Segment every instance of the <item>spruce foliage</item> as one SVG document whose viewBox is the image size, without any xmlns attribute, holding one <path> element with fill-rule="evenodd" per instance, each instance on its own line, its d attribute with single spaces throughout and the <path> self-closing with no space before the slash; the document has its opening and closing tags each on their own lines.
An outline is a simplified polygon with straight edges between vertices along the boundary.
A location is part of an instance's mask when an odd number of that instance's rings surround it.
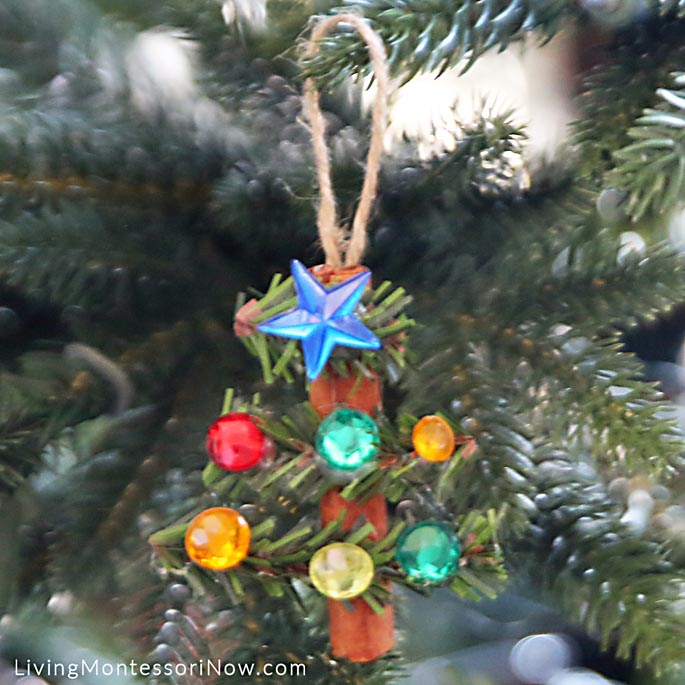
<svg viewBox="0 0 685 685">
<path fill-rule="evenodd" d="M 298 348 L 251 337 L 244 347 L 232 336 L 232 319 L 241 294 L 262 298 L 265 313 L 283 310 L 292 299 L 292 284 L 280 276 L 291 257 L 317 262 L 311 141 L 301 118 L 301 77 L 313 74 L 322 87 L 340 212 L 349 219 L 360 187 L 368 130 L 355 81 L 368 74 L 367 54 L 355 33 L 343 31 L 325 39 L 316 58 L 300 65 L 296 45 L 316 15 L 350 10 L 364 16 L 387 43 L 392 74 L 402 83 L 419 73 L 469 68 L 489 49 L 502 49 L 530 34 L 543 42 L 563 27 L 588 21 L 576 4 L 562 0 L 423 0 L 269 1 L 264 26 L 238 2 L 228 27 L 215 0 L 134 3 L 126 0 L 0 0 L 0 465 L 0 609 L 14 618 L 0 627 L 0 651 L 6 660 L 36 658 L 66 649 L 60 627 L 72 620 L 116 638 L 101 648 L 114 658 L 189 663 L 198 656 L 307 664 L 307 683 L 390 683 L 402 664 L 401 652 L 370 666 L 339 662 L 329 657 L 324 602 L 293 569 L 328 539 L 363 541 L 365 529 L 321 528 L 316 504 L 327 483 L 307 461 L 318 421 L 304 401 Z M 624 510 L 607 494 L 610 477 L 642 472 L 667 481 L 682 469 L 683 443 L 656 385 L 642 381 L 640 361 L 623 350 L 621 331 L 658 316 L 685 299 L 683 256 L 667 244 L 653 241 L 640 253 L 627 253 L 595 209 L 598 194 L 609 186 L 625 193 L 628 216 L 650 226 L 680 207 L 685 181 L 684 3 L 665 0 L 612 37 L 611 59 L 601 60 L 585 78 L 571 156 L 530 172 L 530 184 L 521 184 L 510 160 L 520 157 L 526 134 L 506 117 L 489 114 L 463 128 L 455 149 L 421 161 L 409 142 L 384 164 L 367 260 L 376 277 L 368 323 L 382 337 L 409 336 L 377 361 L 387 386 L 385 438 L 398 455 L 401 475 L 378 468 L 347 486 L 350 497 L 382 491 L 394 507 L 406 499 L 455 518 L 472 553 L 451 588 L 462 597 L 493 595 L 508 574 L 533 576 L 542 591 L 620 656 L 633 659 L 657 682 L 677 682 L 683 666 L 682 559 L 648 531 L 639 534 L 620 521 Z M 203 433 L 219 412 L 226 387 L 234 388 L 233 406 L 261 413 L 281 452 L 270 469 L 242 478 L 206 466 Z M 256 553 L 235 573 L 210 574 L 188 565 L 180 540 L 191 515 L 217 502 L 240 508 L 252 525 Z M 407 456 L 412 420 L 437 411 L 477 442 L 478 451 L 439 470 L 424 470 Z M 183 92 L 164 90 L 153 77 L 141 87 L 140 33 L 166 40 L 160 26 L 180 31 L 195 46 L 179 62 L 192 74 Z M 398 580 L 389 561 L 401 524 L 376 543 L 364 542 L 381 571 L 364 597 L 372 608 L 388 597 L 381 580 Z M 71 592 L 75 606 L 60 620 L 47 600 Z"/>
</svg>

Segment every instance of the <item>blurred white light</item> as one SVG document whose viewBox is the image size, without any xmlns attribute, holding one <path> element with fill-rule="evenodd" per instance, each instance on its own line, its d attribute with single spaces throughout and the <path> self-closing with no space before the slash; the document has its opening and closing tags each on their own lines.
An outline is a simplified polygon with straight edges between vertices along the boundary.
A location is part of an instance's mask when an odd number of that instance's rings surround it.
<svg viewBox="0 0 685 685">
<path fill-rule="evenodd" d="M 225 23 L 229 25 L 235 22 L 244 23 L 248 25 L 254 30 L 265 30 L 268 16 L 266 0 L 226 0 L 222 6 L 221 12 Z"/>
<path fill-rule="evenodd" d="M 181 32 L 161 29 L 152 29 L 138 33 L 125 56 L 124 64 L 120 66 L 115 51 L 109 50 L 106 43 L 98 50 L 98 72 L 104 88 L 113 94 L 129 92 L 132 106 L 143 115 L 156 117 L 163 110 L 173 121 L 184 125 L 194 123 L 197 130 L 198 142 L 203 145 L 207 137 L 214 143 L 223 141 L 227 127 L 228 115 L 218 103 L 203 96 L 197 81 L 195 69 L 197 46 Z"/>
<path fill-rule="evenodd" d="M 648 491 L 640 489 L 634 491 L 629 495 L 628 502 L 628 508 L 620 520 L 636 532 L 641 532 L 645 530 L 648 524 L 654 505 L 654 500 Z"/>
<path fill-rule="evenodd" d="M 620 264 L 626 261 L 627 258 L 631 255 L 641 256 L 645 253 L 646 243 L 642 236 L 636 232 L 632 231 L 627 231 L 620 234 L 620 247 L 617 254 L 617 262 Z"/>
<path fill-rule="evenodd" d="M 17 685 L 48 685 L 46 681 L 38 677 L 34 676 L 24 676 L 15 681 Z"/>
<path fill-rule="evenodd" d="M 56 593 L 51 596 L 47 603 L 47 608 L 53 615 L 60 616 L 67 616 L 73 609 L 75 601 L 75 596 L 70 592 L 66 591 Z"/>
<path fill-rule="evenodd" d="M 587 348 L 590 343 L 588 339 L 582 336 L 578 336 L 570 339 L 562 345 L 561 349 L 565 354 L 572 355 L 579 355 Z"/>
<path fill-rule="evenodd" d="M 391 101 L 390 123 L 386 135 L 386 148 L 392 151 L 401 149 L 407 139 L 416 143 L 421 157 L 425 158 L 454 149 L 456 142 L 463 137 L 463 127 L 476 123 L 484 110 L 493 116 L 511 111 L 515 125 L 525 125 L 528 136 L 526 143 L 527 157 L 544 157 L 554 153 L 565 140 L 569 122 L 574 119 L 572 96 L 568 87 L 569 80 L 558 76 L 570 68 L 573 48 L 567 35 L 560 34 L 542 48 L 536 40 L 520 43 L 502 52 L 490 50 L 465 73 L 461 73 L 465 62 L 446 70 L 438 79 L 435 72 L 417 76 L 396 90 Z M 366 108 L 374 100 L 376 90 L 373 86 L 363 94 Z"/>
<path fill-rule="evenodd" d="M 198 89 L 195 79 L 192 57 L 193 48 L 191 42 L 182 39 L 170 32 L 159 30 L 149 30 L 139 34 L 134 41 L 127 55 L 127 71 L 130 82 L 131 98 L 135 106 L 142 112 L 157 112 L 160 105 L 178 105 L 182 106 L 198 97 Z"/>
<path fill-rule="evenodd" d="M 551 267 L 552 273 L 554 276 L 563 277 L 568 272 L 570 249 L 567 247 L 562 249 L 553 261 Z"/>
<path fill-rule="evenodd" d="M 610 682 L 597 673 L 584 669 L 570 669 L 559 672 L 551 677 L 544 685 L 611 685 Z"/>
<path fill-rule="evenodd" d="M 685 251 L 685 209 L 681 207 L 674 211 L 669 220 L 668 227 L 669 236 L 676 248 L 682 251 Z"/>
<path fill-rule="evenodd" d="M 529 636 L 519 641 L 512 650 L 509 658 L 511 669 L 518 678 L 528 683 L 532 683 L 536 685 L 545 685 L 553 675 L 569 667 L 573 660 L 573 650 L 571 644 L 565 637 L 555 634 L 540 634 Z"/>
<path fill-rule="evenodd" d="M 601 192 L 596 201 L 596 208 L 599 215 L 605 222 L 612 225 L 626 220 L 627 217 L 624 206 L 627 194 L 614 188 L 605 188 Z"/>
<path fill-rule="evenodd" d="M 613 385 L 608 388 L 608 391 L 612 397 L 624 397 L 635 391 L 634 389 L 629 387 Z"/>
</svg>

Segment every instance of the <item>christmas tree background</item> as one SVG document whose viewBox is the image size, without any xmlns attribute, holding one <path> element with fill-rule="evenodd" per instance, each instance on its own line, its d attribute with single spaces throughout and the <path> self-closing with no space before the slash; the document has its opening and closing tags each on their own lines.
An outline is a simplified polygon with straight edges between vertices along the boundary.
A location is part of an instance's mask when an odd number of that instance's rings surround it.
<svg viewBox="0 0 685 685">
<path fill-rule="evenodd" d="M 417 682 L 557 685 L 682 683 L 685 665 L 683 435 L 677 419 L 685 385 L 680 354 L 685 296 L 681 199 L 685 185 L 685 83 L 683 57 L 685 10 L 676 0 L 640 3 L 430 0 L 333 2 L 322 0 L 161 0 L 143 4 L 126 0 L 0 0 L 0 488 L 0 650 L 6 683 L 15 682 L 14 665 L 99 657 L 114 662 L 188 663 L 217 652 L 236 662 L 306 663 L 307 676 L 263 679 L 278 682 L 396 683 L 405 667 Z M 318 196 L 309 130 L 302 120 L 302 76 L 312 74 L 321 88 L 340 215 L 350 220 L 361 188 L 369 130 L 368 54 L 356 33 L 341 31 L 326 37 L 316 58 L 302 62 L 298 44 L 310 31 L 313 17 L 345 9 L 364 17 L 385 42 L 397 90 L 365 260 L 378 287 L 387 280 L 413 297 L 405 310 L 414 322 L 401 355 L 384 364 L 385 413 L 407 436 L 410 417 L 441 413 L 479 448 L 434 483 L 402 491 L 405 508 L 429 503 L 457 516 L 483 516 L 509 578 L 473 575 L 465 593 L 498 597 L 477 602 L 441 587 L 428 599 L 399 587 L 394 598 L 401 633 L 396 653 L 373 664 L 351 664 L 330 658 L 325 600 L 313 592 L 270 594 L 261 580 L 246 578 L 242 589 L 208 574 L 198 583 L 180 549 L 180 574 L 168 568 L 148 540 L 202 507 L 241 504 L 232 480 L 215 494 L 206 470 L 205 433 L 232 387 L 234 405 L 282 417 L 307 399 L 302 375 L 265 382 L 262 351 L 252 356 L 232 330 L 237 304 L 266 292 L 294 257 L 309 265 L 323 262 L 314 218 Z M 476 97 L 459 85 L 503 69 L 497 59 L 549 61 L 552 48 L 564 51 L 536 95 L 550 106 L 560 90 L 573 96 L 565 142 L 550 147 L 539 135 L 556 127 L 550 109 L 530 114 Z M 319 526 L 318 507 L 283 477 L 242 510 L 254 529 L 267 520 L 277 522 L 268 539 L 287 551 L 291 532 Z M 432 94 L 458 106 L 435 112 L 419 88 L 430 82 Z M 415 129 L 399 120 L 402 94 L 413 100 Z M 86 674 L 82 682 L 107 682 Z"/>
</svg>

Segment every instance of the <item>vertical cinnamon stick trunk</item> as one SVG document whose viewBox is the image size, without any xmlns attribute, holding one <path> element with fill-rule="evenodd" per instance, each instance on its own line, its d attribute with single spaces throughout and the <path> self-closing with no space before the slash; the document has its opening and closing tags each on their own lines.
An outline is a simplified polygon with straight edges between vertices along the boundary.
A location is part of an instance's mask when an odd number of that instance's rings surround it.
<svg viewBox="0 0 685 685">
<path fill-rule="evenodd" d="M 392 603 L 388 602 L 381 614 L 376 614 L 362 598 L 356 598 L 346 602 L 329 599 L 329 617 L 332 652 L 335 657 L 361 663 L 376 660 L 391 650 L 394 645 L 394 620 Z M 343 378 L 329 367 L 325 373 L 311 384 L 310 399 L 316 411 L 323 417 L 332 411 L 339 404 L 373 415 L 382 407 L 381 387 L 378 377 L 370 371 L 368 376 Z M 321 518 L 323 525 L 337 519 L 341 512 L 346 511 L 342 529 L 348 530 L 362 516 L 376 528 L 368 537 L 372 540 L 379 540 L 388 533 L 387 503 L 382 494 L 378 493 L 363 503 L 343 499 L 338 488 L 333 488 L 326 493 L 320 503 Z"/>
<path fill-rule="evenodd" d="M 327 369 L 325 378 L 323 374 L 311 383 L 309 393 L 309 400 L 316 412 L 323 418 L 333 411 L 337 406 L 344 405 L 365 413 L 373 417 L 382 409 L 382 395 L 380 381 L 377 375 L 373 372 L 360 376 L 352 372 L 346 377 L 341 377 L 331 369 Z"/>
<path fill-rule="evenodd" d="M 355 662 L 368 662 L 378 659 L 394 647 L 394 623 L 393 606 L 389 602 L 385 605 L 383 613 L 377 615 L 362 598 L 355 598 L 346 603 L 340 601 L 329 599 L 329 613 L 330 637 L 333 655 L 339 658 L 345 658 Z M 321 517 L 324 525 L 337 518 L 341 511 L 347 511 L 342 528 L 349 529 L 361 515 L 374 525 L 376 530 L 368 536 L 370 540 L 379 540 L 387 534 L 387 508 L 386 501 L 382 494 L 378 493 L 362 504 L 352 501 L 343 500 L 337 489 L 332 489 L 321 499 Z"/>
</svg>

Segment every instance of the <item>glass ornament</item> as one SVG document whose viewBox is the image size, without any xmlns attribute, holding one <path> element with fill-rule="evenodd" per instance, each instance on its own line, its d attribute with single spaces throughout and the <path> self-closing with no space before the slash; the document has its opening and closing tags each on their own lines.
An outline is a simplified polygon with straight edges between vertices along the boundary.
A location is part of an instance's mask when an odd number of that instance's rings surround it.
<svg viewBox="0 0 685 685">
<path fill-rule="evenodd" d="M 397 544 L 396 559 L 407 575 L 418 581 L 433 583 L 442 582 L 457 572 L 460 556 L 460 547 L 458 539 L 452 529 L 444 523 L 436 521 L 423 521 L 408 528 L 401 534 Z"/>
<path fill-rule="evenodd" d="M 250 526 L 240 513 L 232 509 L 224 507 L 213 507 L 198 514 L 190 523 L 185 536 L 185 548 L 190 559 L 195 563 L 204 568 L 215 571 L 223 571 L 237 566 L 247 555 L 250 544 Z"/>
<path fill-rule="evenodd" d="M 321 423 L 317 432 L 315 442 L 316 451 L 329 467 L 345 471 L 352 471 L 364 466 L 372 461 L 378 455 L 380 443 L 379 431 L 375 422 L 367 415 L 357 410 L 346 408 L 340 408 L 328 415 Z"/>
<path fill-rule="evenodd" d="M 327 597 L 337 600 L 351 599 L 360 595 L 368 588 L 372 581 L 375 570 L 372 558 L 365 550 L 355 544 L 337 542 L 328 545 L 316 551 L 312 557 L 309 566 L 309 574 L 312 581 L 317 590 Z"/>
<path fill-rule="evenodd" d="M 206 439 L 206 446 L 209 457 L 219 468 L 229 471 L 237 472 L 252 468 L 273 451 L 273 443 L 257 426 L 255 417 L 247 413 L 235 412 L 226 414 L 218 418 L 209 428 Z"/>
<path fill-rule="evenodd" d="M 450 425 L 441 417 L 434 415 L 426 415 L 416 423 L 412 433 L 412 438 L 414 449 L 419 456 L 430 462 L 439 462 L 447 460 L 453 455 L 455 448 L 455 435 Z"/>
</svg>

